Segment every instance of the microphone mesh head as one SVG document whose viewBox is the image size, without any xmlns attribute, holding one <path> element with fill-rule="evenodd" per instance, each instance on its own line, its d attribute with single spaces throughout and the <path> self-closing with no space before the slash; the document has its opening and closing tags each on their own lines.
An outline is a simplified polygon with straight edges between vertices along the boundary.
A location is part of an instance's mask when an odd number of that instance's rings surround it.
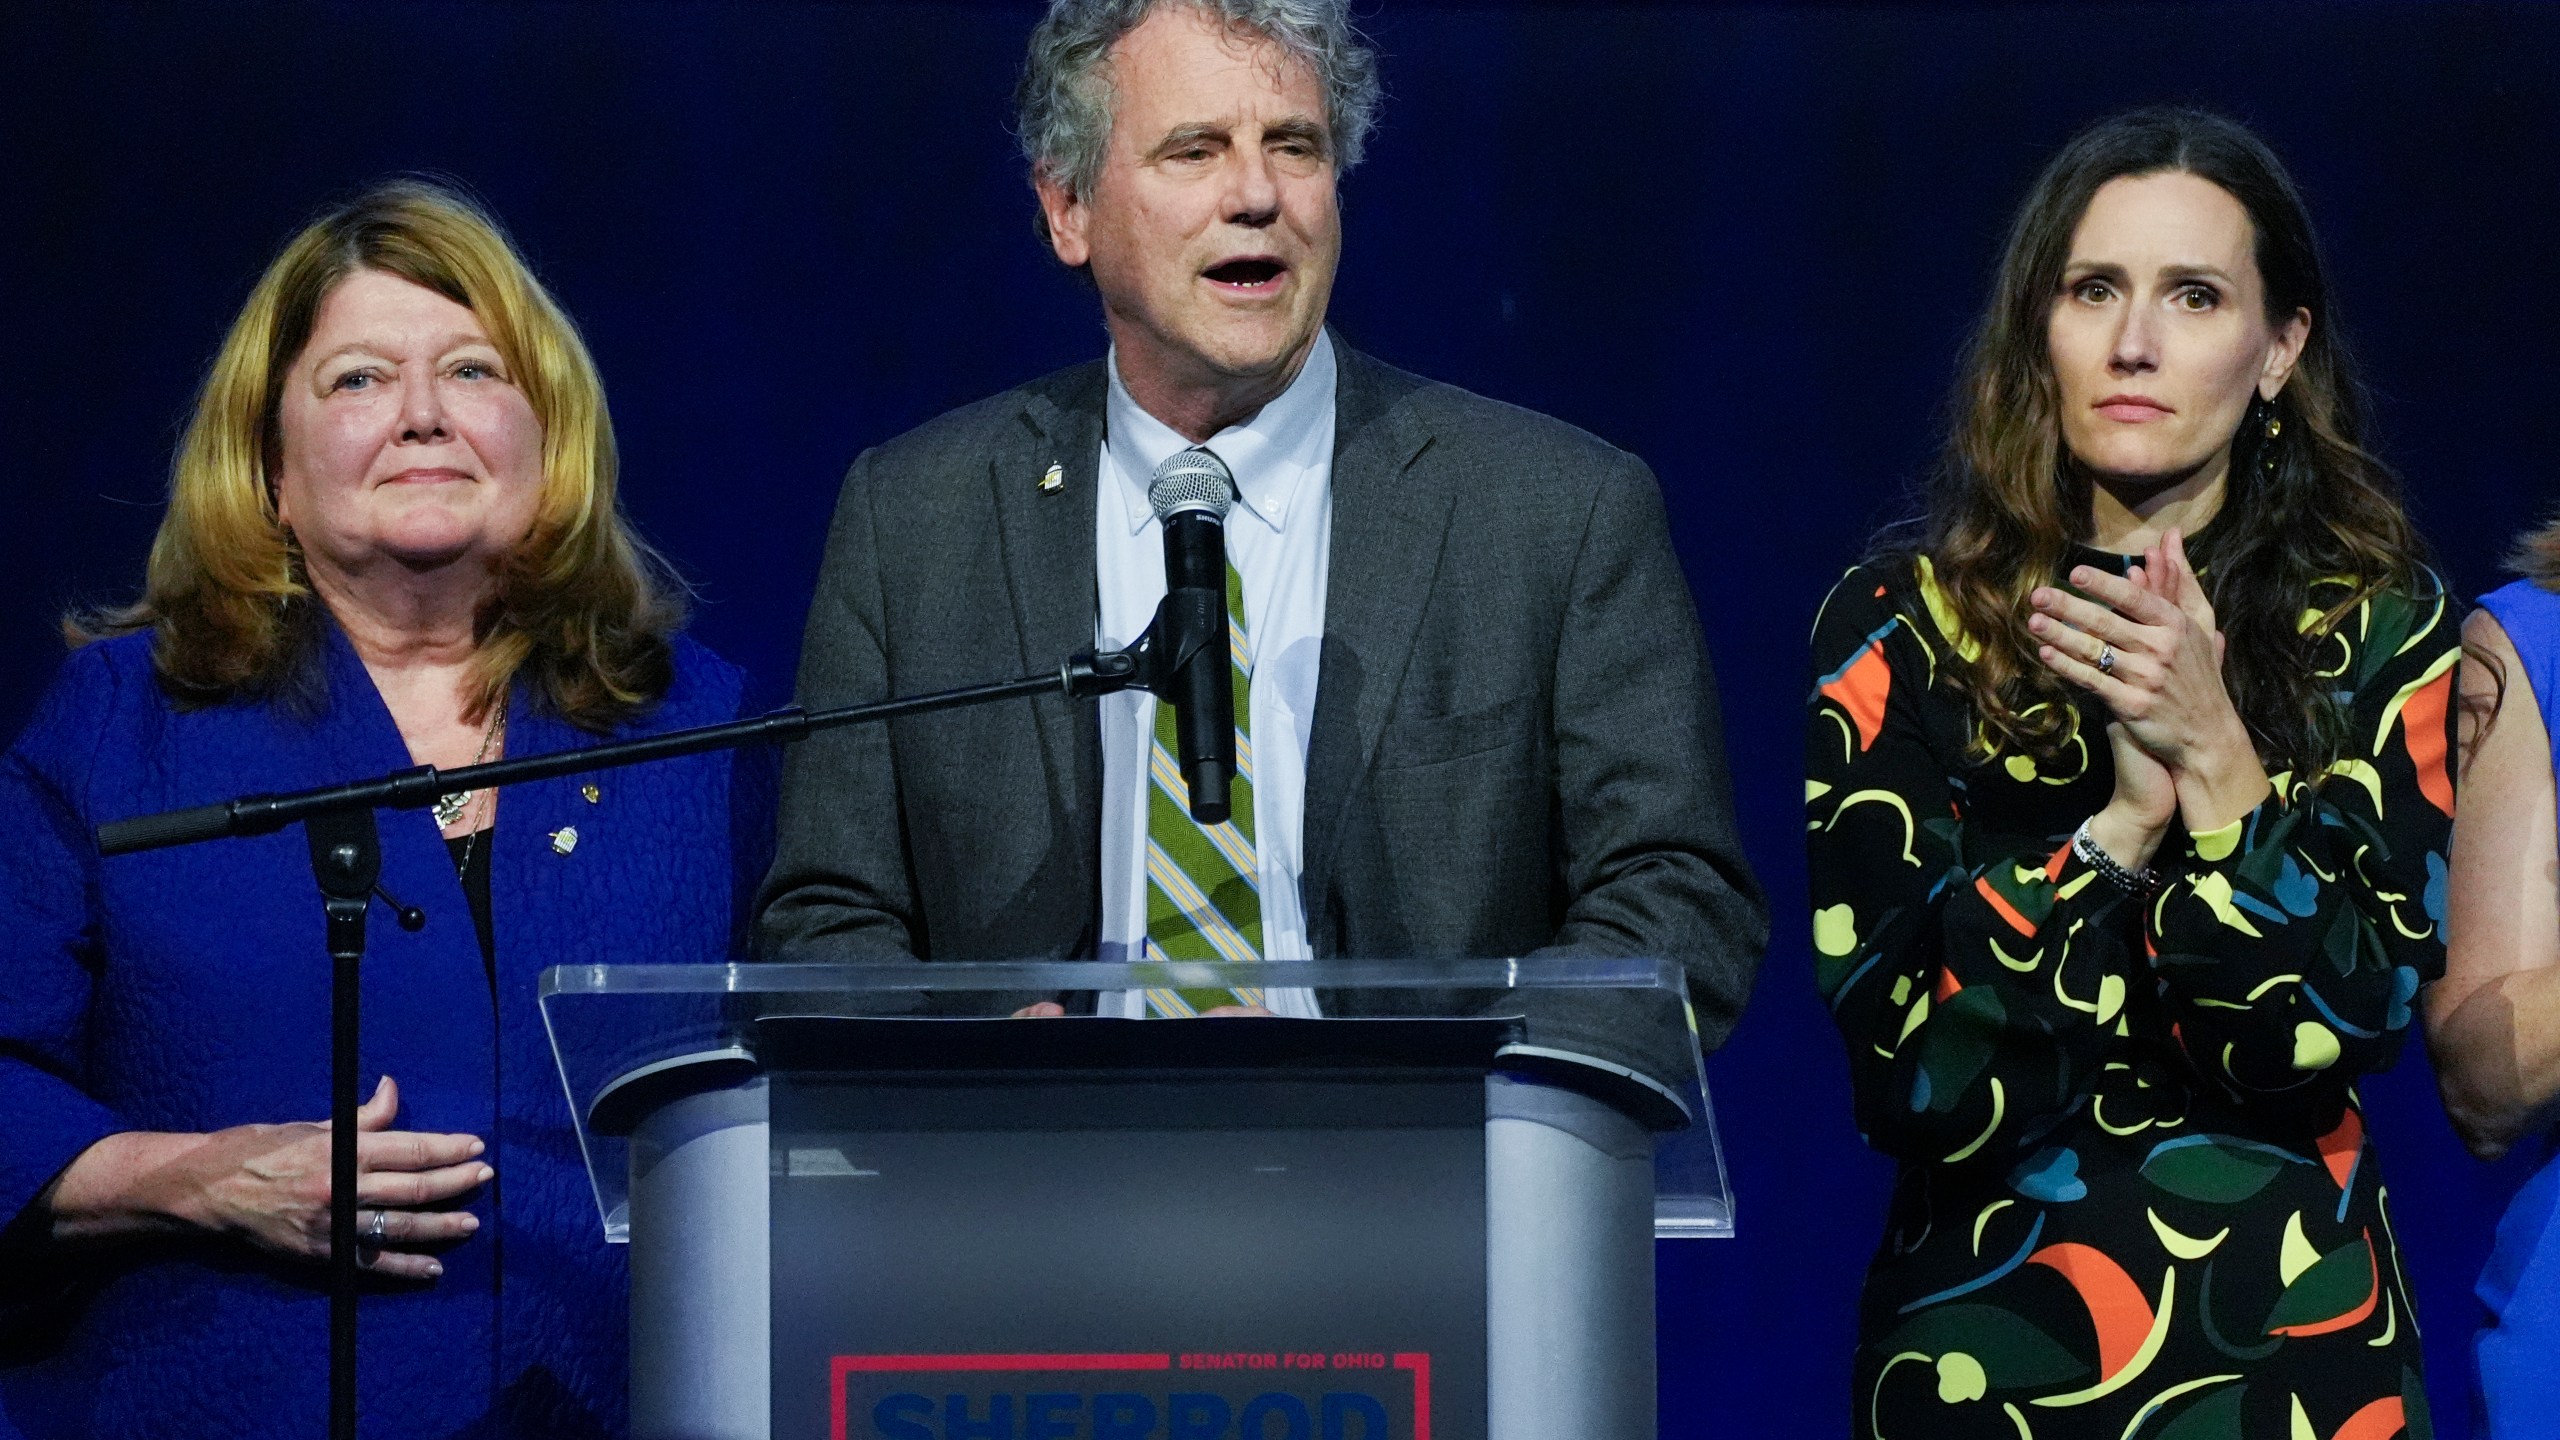
<svg viewBox="0 0 2560 1440">
<path fill-rule="evenodd" d="M 1196 447 L 1171 455 L 1155 469 L 1149 488 L 1150 505 L 1161 522 L 1185 511 L 1202 511 L 1222 523 L 1231 506 L 1234 494 L 1234 483 L 1228 467 L 1213 452 Z"/>
</svg>

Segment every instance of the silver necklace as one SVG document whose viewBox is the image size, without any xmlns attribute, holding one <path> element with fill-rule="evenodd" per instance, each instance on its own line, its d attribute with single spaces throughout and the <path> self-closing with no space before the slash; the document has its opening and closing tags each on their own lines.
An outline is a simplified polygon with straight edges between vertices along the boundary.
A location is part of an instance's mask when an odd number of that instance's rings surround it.
<svg viewBox="0 0 2560 1440">
<path fill-rule="evenodd" d="M 471 803 L 481 792 L 475 790 L 442 794 L 431 804 L 431 812 L 440 830 L 449 829 L 461 821 Z M 496 737 L 503 728 L 507 711 L 507 697 L 503 692 L 492 713 L 472 765 L 477 766 L 486 760 Z"/>
</svg>

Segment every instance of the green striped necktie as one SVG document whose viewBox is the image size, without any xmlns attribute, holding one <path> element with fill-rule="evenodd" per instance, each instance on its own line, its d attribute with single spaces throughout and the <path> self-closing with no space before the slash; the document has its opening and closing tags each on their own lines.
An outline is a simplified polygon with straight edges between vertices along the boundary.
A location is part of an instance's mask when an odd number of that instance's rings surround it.
<svg viewBox="0 0 2560 1440">
<path fill-rule="evenodd" d="M 1252 781 L 1254 764 L 1249 730 L 1250 657 L 1241 578 L 1231 562 L 1226 574 L 1237 763 L 1231 794 L 1231 819 L 1211 826 L 1198 823 L 1189 815 L 1187 786 L 1178 765 L 1174 706 L 1159 699 L 1150 751 L 1147 821 L 1147 947 L 1151 960 L 1253 963 L 1264 958 Z M 1191 1016 L 1217 1006 L 1263 1004 L 1261 987 L 1182 989 L 1160 986 L 1146 990 L 1150 1016 Z"/>
</svg>

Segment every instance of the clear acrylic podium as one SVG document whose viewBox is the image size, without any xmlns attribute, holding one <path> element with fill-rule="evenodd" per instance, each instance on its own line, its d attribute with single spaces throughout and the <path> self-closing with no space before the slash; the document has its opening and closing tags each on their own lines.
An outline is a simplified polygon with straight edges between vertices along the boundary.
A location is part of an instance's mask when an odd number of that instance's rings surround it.
<svg viewBox="0 0 2560 1440">
<path fill-rule="evenodd" d="M 1087 963 L 559 967 L 545 973 L 541 1004 L 596 1193 L 600 1241 L 630 1244 L 634 1439 L 1027 1440 L 1648 1440 L 1654 1433 L 1653 1240 L 1730 1236 L 1732 1200 L 1678 971 L 1664 961 L 1543 957 L 1536 961 L 1308 962 L 1243 966 Z M 1324 1017 L 1133 1020 L 1108 1014 L 1148 987 L 1268 986 L 1283 978 Z M 1065 1004 L 1064 1018 L 1008 1018 L 1037 999 Z"/>
</svg>

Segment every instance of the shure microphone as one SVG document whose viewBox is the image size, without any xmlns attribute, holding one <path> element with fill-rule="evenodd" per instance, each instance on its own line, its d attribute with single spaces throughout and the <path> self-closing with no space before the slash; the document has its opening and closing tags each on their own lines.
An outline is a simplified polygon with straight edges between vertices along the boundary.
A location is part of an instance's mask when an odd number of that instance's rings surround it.
<svg viewBox="0 0 2560 1440">
<path fill-rule="evenodd" d="M 1230 470 L 1214 453 L 1197 447 L 1174 454 L 1155 469 L 1148 496 L 1164 532 L 1167 581 L 1166 614 L 1174 623 L 1170 641 L 1176 662 L 1158 695 L 1175 708 L 1176 758 L 1187 785 L 1190 815 L 1204 825 L 1225 822 L 1230 816 L 1229 785 L 1236 766 L 1235 733 L 1223 525 L 1235 493 Z"/>
</svg>

